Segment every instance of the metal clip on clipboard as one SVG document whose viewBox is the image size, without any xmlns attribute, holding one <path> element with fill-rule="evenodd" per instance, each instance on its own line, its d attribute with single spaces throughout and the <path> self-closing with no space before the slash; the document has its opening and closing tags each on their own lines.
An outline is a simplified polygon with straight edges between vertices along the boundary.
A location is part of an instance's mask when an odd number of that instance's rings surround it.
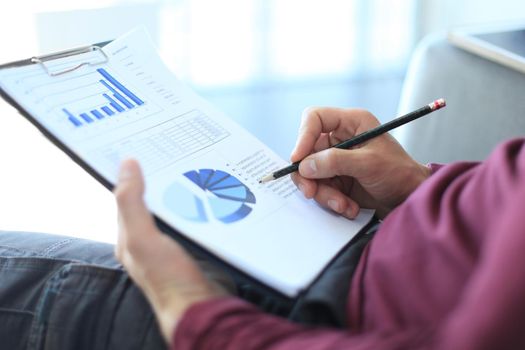
<svg viewBox="0 0 525 350">
<path fill-rule="evenodd" d="M 53 77 L 65 74 L 76 70 L 84 66 L 92 66 L 108 62 L 109 58 L 99 45 L 91 45 L 70 50 L 62 51 L 51 54 L 33 57 L 30 59 L 31 63 L 36 64 L 40 64 L 49 76 Z M 52 72 L 46 64 L 47 62 L 58 59 L 77 55 L 85 53 L 93 52 L 98 50 L 102 55 L 102 59 L 98 61 L 92 62 L 82 62 L 73 66 L 54 72 Z"/>
</svg>

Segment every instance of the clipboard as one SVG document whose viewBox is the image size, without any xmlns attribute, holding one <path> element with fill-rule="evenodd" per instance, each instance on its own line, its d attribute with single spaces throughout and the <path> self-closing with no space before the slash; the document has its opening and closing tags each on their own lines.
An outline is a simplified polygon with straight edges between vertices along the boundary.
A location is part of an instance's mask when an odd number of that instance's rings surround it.
<svg viewBox="0 0 525 350">
<path fill-rule="evenodd" d="M 77 55 L 94 51 L 98 51 L 103 53 L 104 60 L 95 64 L 106 63 L 109 59 L 102 49 L 106 45 L 112 41 L 105 41 L 86 46 L 79 47 L 39 56 L 34 56 L 30 58 L 11 62 L 0 65 L 0 70 L 38 64 L 42 66 L 42 68 L 48 75 L 55 76 L 66 74 L 87 65 L 92 65 L 94 62 L 82 62 L 79 64 L 58 72 L 51 72 L 45 63 L 58 59 Z M 112 192 L 114 186 L 103 177 L 99 173 L 72 151 L 61 141 L 39 122 L 15 100 L 4 91 L 0 85 L 0 96 L 13 107 L 42 133 L 44 136 L 69 157 L 92 176 L 106 188 Z"/>
<path fill-rule="evenodd" d="M 86 65 L 94 65 L 104 63 L 110 60 L 102 48 L 112 41 L 103 41 L 105 42 L 96 43 L 91 45 L 79 47 L 39 56 L 34 56 L 30 58 L 22 60 L 10 62 L 5 64 L 0 64 L 0 69 L 19 67 L 34 64 L 40 64 L 47 73 L 52 76 L 56 76 L 68 73 Z M 100 52 L 103 58 L 100 62 L 82 62 L 79 64 L 58 72 L 51 72 L 46 64 L 47 62 L 66 57 L 69 57 L 94 51 Z"/>
<path fill-rule="evenodd" d="M 154 219 L 159 230 L 173 238 L 198 259 L 203 258 L 223 268 L 230 273 L 239 285 L 255 286 L 263 294 L 271 297 L 280 303 L 281 308 L 290 309 L 309 289 L 304 289 L 295 296 L 291 297 L 255 278 L 211 252 L 179 232 L 165 221 L 153 214 Z M 107 41 L 91 45 L 22 60 L 0 65 L 0 70 L 31 65 L 40 65 L 49 76 L 58 76 L 65 75 L 86 66 L 94 66 L 108 62 L 109 58 L 102 49 L 106 45 L 112 41 Z M 67 145 L 51 132 L 6 92 L 0 87 L 0 96 L 13 106 L 49 140 L 106 188 L 111 191 L 115 188 L 111 183 L 86 161 L 70 149 Z M 84 54 L 90 52 L 100 52 L 99 58 L 94 61 L 83 61 L 58 71 L 51 70 L 47 64 L 58 59 Z M 373 219 L 355 236 L 347 243 L 347 247 L 359 240 L 374 223 Z M 324 271 L 345 252 L 346 248 L 342 248 L 327 264 L 310 286 L 320 279 Z"/>
</svg>

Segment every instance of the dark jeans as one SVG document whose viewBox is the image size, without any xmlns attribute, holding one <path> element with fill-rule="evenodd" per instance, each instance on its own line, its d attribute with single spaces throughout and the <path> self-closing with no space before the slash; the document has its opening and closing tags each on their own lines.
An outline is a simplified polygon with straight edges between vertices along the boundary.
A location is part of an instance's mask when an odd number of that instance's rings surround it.
<svg viewBox="0 0 525 350">
<path fill-rule="evenodd" d="M 72 238 L 52 235 L 16 232 L 0 232 L 0 349 L 26 349 L 165 349 L 166 345 L 160 335 L 153 313 L 141 292 L 131 281 L 113 255 L 114 249 L 113 245 Z"/>
<path fill-rule="evenodd" d="M 132 282 L 115 258 L 113 245 L 68 237 L 44 234 L 0 231 L 0 349 L 25 349 L 163 349 L 167 347 L 162 339 L 152 311 L 142 293 Z M 281 315 L 302 323 L 328 326 L 343 327 L 345 322 L 344 312 L 349 282 L 363 248 L 373 235 L 364 235 L 337 258 L 306 294 L 284 308 L 282 302 L 245 283 L 239 283 L 238 293 L 241 297 L 257 305 L 265 311 Z M 210 266 L 203 266 L 209 276 L 221 283 L 227 280 L 223 274 L 214 272 Z M 375 226 L 370 231 L 375 232 Z"/>
</svg>

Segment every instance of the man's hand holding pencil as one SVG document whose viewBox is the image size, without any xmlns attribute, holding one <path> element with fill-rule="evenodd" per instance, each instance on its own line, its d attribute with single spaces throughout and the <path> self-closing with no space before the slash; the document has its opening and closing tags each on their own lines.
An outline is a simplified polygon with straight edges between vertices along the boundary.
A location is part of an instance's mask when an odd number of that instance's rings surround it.
<svg viewBox="0 0 525 350">
<path fill-rule="evenodd" d="M 306 197 L 315 199 L 319 204 L 351 219 L 356 217 L 361 207 L 376 209 L 378 217 L 382 218 L 403 201 L 430 175 L 430 169 L 411 158 L 393 137 L 386 132 L 348 149 L 337 148 L 333 146 L 379 126 L 379 121 L 369 112 L 356 109 L 322 108 L 309 108 L 304 112 L 296 146 L 291 155 L 291 162 L 300 162 L 299 171 L 292 174 L 292 180 Z"/>
</svg>

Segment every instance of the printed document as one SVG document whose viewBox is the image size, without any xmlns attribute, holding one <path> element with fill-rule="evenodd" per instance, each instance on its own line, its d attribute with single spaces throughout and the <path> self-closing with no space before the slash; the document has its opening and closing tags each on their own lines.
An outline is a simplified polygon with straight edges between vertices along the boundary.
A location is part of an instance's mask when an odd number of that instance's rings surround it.
<svg viewBox="0 0 525 350">
<path fill-rule="evenodd" d="M 266 184 L 258 184 L 259 177 L 288 164 L 252 135 L 213 107 L 178 80 L 164 65 L 146 33 L 141 30 L 136 30 L 112 42 L 100 50 L 45 62 L 45 66 L 37 64 L 0 70 L 0 83 L 3 90 L 52 134 L 110 183 L 116 182 L 119 165 L 124 158 L 136 158 L 141 165 L 146 181 L 145 199 L 150 211 L 185 236 L 223 260 L 283 294 L 292 297 L 307 288 L 333 258 L 371 219 L 374 211 L 363 209 L 355 220 L 349 220 L 323 209 L 314 202 L 303 197 L 288 176 Z"/>
</svg>

